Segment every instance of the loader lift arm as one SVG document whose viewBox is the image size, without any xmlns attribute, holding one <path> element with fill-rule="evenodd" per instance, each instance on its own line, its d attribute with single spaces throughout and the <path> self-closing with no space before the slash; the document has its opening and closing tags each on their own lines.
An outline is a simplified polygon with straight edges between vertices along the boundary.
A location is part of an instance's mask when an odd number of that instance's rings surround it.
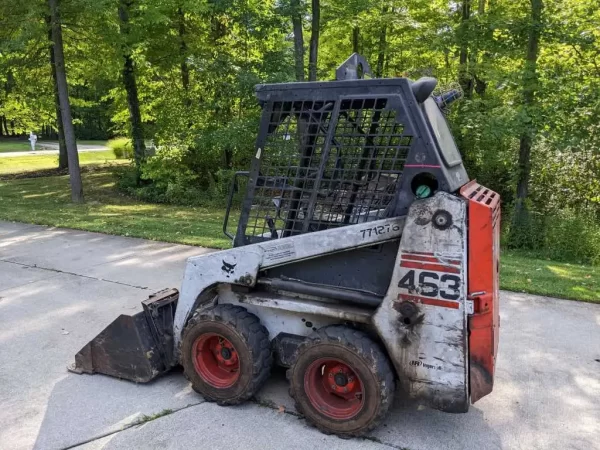
<svg viewBox="0 0 600 450">
<path fill-rule="evenodd" d="M 182 332 L 191 315 L 201 301 L 215 297 L 209 291 L 222 283 L 247 287 L 256 285 L 259 272 L 274 267 L 358 248 L 366 247 L 398 239 L 404 227 L 404 216 L 344 227 L 342 237 L 337 229 L 326 230 L 320 233 L 321 238 L 318 242 L 308 234 L 297 235 L 281 241 L 267 242 L 248 247 L 233 249 L 188 259 L 181 291 L 170 289 L 151 295 L 143 304 L 143 310 L 133 316 L 121 315 L 76 354 L 75 363 L 68 368 L 76 373 L 99 373 L 138 382 L 147 382 L 176 365 L 179 360 L 177 352 L 180 346 Z M 353 295 L 351 290 L 346 295 Z"/>
</svg>

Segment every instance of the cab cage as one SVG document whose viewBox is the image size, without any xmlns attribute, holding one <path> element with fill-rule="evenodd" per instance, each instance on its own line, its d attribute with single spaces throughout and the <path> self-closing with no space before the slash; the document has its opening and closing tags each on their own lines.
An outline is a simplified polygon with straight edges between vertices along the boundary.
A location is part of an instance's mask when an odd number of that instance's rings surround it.
<svg viewBox="0 0 600 450">
<path fill-rule="evenodd" d="M 257 91 L 263 110 L 255 157 L 252 162 L 246 200 L 243 205 L 236 241 L 236 246 L 389 217 L 404 165 L 413 143 L 415 132 L 404 105 L 406 101 L 401 92 L 405 79 L 391 80 L 363 80 L 321 83 L 297 83 L 258 86 Z M 381 81 L 396 82 L 392 86 Z"/>
<path fill-rule="evenodd" d="M 461 93 L 452 91 L 435 98 L 430 97 L 438 82 L 433 78 L 424 77 L 415 82 L 405 78 L 373 79 L 368 62 L 355 52 L 336 71 L 337 81 L 257 85 L 256 93 L 262 108 L 261 122 L 239 222 L 233 245 L 238 246 L 407 214 L 409 205 L 416 199 L 434 195 L 436 191 L 455 192 L 469 180 L 450 130 L 440 107 L 450 103 Z M 224 233 L 230 237 L 225 220 Z M 225 216 L 229 217 L 230 202 Z"/>
</svg>

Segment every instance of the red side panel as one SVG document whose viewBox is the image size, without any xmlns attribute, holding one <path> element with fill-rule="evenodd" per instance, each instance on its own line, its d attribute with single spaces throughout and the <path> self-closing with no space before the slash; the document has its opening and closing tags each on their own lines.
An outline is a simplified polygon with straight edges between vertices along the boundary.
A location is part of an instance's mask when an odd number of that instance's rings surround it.
<svg viewBox="0 0 600 450">
<path fill-rule="evenodd" d="M 500 195 L 482 186 L 475 181 L 471 181 L 461 188 L 460 194 L 469 201 L 468 213 L 468 294 L 474 305 L 473 312 L 469 317 L 469 364 L 471 401 L 475 402 L 492 391 L 498 343 L 499 319 L 499 255 L 500 233 Z"/>
</svg>

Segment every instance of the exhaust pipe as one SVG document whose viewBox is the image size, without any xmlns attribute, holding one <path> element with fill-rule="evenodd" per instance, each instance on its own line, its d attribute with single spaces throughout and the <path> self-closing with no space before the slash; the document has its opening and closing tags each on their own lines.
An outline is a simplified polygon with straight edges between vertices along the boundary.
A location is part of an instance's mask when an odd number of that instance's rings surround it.
<svg viewBox="0 0 600 450">
<path fill-rule="evenodd" d="M 177 364 L 174 346 L 173 325 L 179 292 L 175 289 L 167 289 L 150 295 L 142 304 L 143 310 L 135 315 L 121 315 L 79 351 L 75 356 L 75 363 L 68 367 L 69 371 L 80 374 L 85 373 L 90 374 L 99 373 L 140 383 L 145 383 L 168 371 Z"/>
</svg>

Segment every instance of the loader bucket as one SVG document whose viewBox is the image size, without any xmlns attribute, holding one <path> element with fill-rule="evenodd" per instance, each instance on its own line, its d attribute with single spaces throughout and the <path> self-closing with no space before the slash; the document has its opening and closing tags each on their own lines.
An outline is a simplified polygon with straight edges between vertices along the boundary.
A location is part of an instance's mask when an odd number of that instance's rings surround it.
<svg viewBox="0 0 600 450">
<path fill-rule="evenodd" d="M 71 372 L 92 374 L 98 373 L 142 383 L 148 382 L 170 369 L 176 364 L 174 351 L 173 324 L 178 296 L 177 289 L 167 289 L 151 295 L 142 304 L 143 310 L 135 315 L 121 315 L 79 351 L 75 356 L 75 363 L 68 368 Z"/>
</svg>

